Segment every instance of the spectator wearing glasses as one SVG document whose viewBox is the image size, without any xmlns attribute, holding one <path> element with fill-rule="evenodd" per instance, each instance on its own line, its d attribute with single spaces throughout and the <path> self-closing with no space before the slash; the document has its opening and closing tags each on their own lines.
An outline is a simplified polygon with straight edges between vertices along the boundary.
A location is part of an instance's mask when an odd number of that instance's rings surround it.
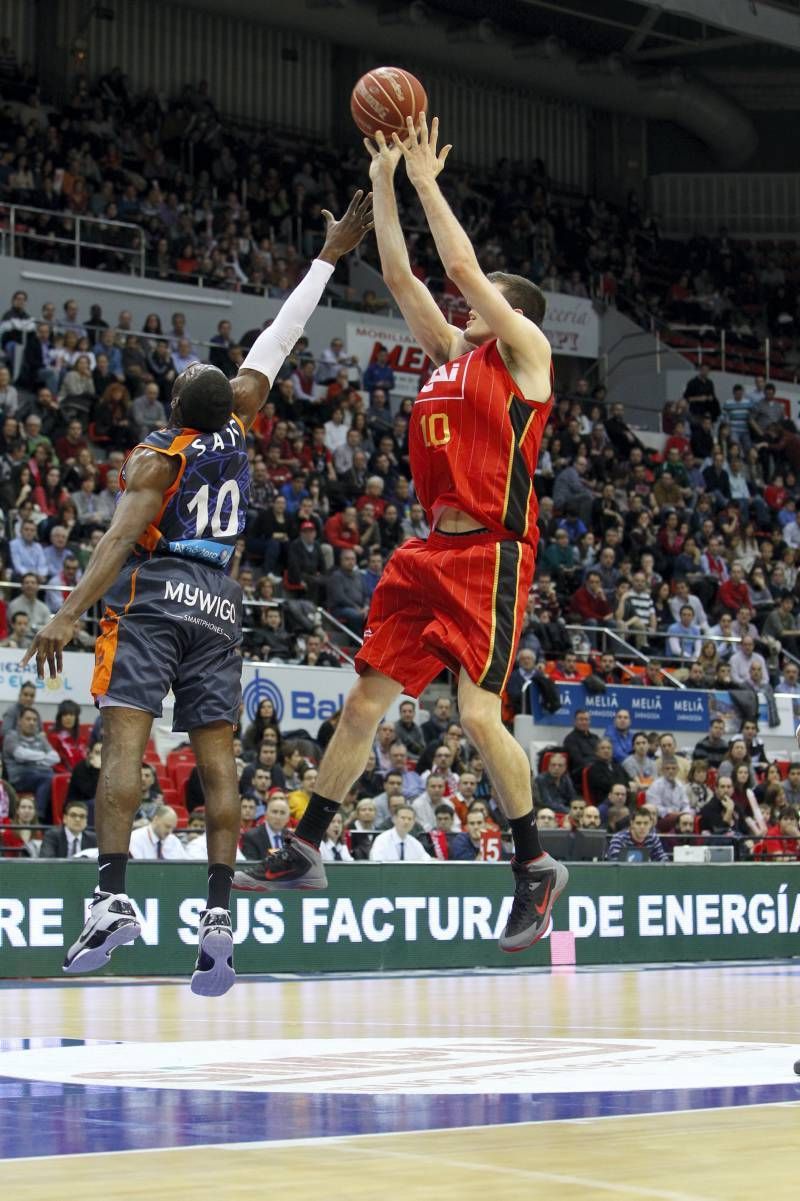
<svg viewBox="0 0 800 1201">
<path fill-rule="evenodd" d="M 73 800 L 67 802 L 64 808 L 62 823 L 60 827 L 47 830 L 43 837 L 40 855 L 42 859 L 60 859 L 73 858 L 83 851 L 97 847 L 96 836 L 86 829 L 88 818 L 88 807 L 85 802 Z"/>
</svg>

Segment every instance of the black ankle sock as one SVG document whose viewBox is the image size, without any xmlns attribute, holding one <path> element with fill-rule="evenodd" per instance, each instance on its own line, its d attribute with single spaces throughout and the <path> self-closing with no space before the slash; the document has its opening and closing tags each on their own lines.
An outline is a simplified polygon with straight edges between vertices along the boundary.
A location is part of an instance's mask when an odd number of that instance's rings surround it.
<svg viewBox="0 0 800 1201">
<path fill-rule="evenodd" d="M 98 853 L 98 887 L 100 891 L 111 893 L 126 893 L 125 877 L 128 860 L 128 854 L 108 854 Z"/>
<path fill-rule="evenodd" d="M 297 836 L 318 847 L 324 836 L 328 826 L 340 807 L 339 803 L 328 799 L 316 793 L 312 793 L 309 803 L 296 829 Z"/>
<path fill-rule="evenodd" d="M 508 819 L 513 835 L 515 860 L 522 863 L 537 858 L 543 854 L 535 814 L 533 809 L 523 817 Z"/>
<path fill-rule="evenodd" d="M 207 909 L 220 908 L 227 911 L 230 906 L 230 896 L 234 872 L 232 868 L 225 864 L 215 863 L 208 866 L 208 892 Z"/>
</svg>

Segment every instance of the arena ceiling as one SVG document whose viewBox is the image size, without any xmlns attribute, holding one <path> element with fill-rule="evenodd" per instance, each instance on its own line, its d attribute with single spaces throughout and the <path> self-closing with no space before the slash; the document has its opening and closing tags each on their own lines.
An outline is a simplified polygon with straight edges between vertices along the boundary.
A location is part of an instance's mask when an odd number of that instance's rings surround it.
<svg viewBox="0 0 800 1201">
<path fill-rule="evenodd" d="M 631 61 L 667 63 L 695 59 L 702 70 L 706 63 L 752 64 L 764 61 L 774 63 L 779 59 L 795 66 L 800 48 L 800 0 L 585 0 L 426 0 L 413 6 L 451 15 L 454 27 L 486 19 L 524 39 L 554 35 L 590 55 L 621 53 Z M 273 25 L 323 32 L 327 37 L 336 26 L 343 34 L 352 34 L 358 23 L 358 10 L 379 10 L 388 28 L 411 5 L 403 0 L 294 0 L 290 3 L 265 4 L 263 0 L 225 0 L 225 12 Z M 220 0 L 171 0 L 184 6 L 220 11 Z"/>
<path fill-rule="evenodd" d="M 683 72 L 735 97 L 748 110 L 800 109 L 800 0 L 626 0 L 293 0 L 267 4 L 262 0 L 225 0 L 224 11 L 247 19 L 320 36 L 388 56 L 402 27 L 414 28 L 419 54 L 435 59 L 434 42 L 424 37 L 425 25 L 446 23 L 451 44 L 446 53 L 446 64 L 475 70 L 477 45 L 499 38 L 507 45 L 532 45 L 552 37 L 590 64 L 609 63 L 611 70 L 621 67 L 642 74 L 680 68 Z M 220 0 L 171 0 L 182 5 L 219 12 Z M 485 74 L 494 74 L 491 54 L 484 61 Z M 513 69 L 507 81 L 515 82 Z"/>
</svg>

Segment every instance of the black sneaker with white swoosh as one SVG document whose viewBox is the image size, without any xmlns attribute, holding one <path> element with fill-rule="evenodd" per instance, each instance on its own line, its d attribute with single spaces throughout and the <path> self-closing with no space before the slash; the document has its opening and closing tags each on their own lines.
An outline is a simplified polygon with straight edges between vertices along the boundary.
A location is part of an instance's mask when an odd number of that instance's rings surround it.
<svg viewBox="0 0 800 1201">
<path fill-rule="evenodd" d="M 141 935 L 141 927 L 127 894 L 114 894 L 96 891 L 88 918 L 80 935 L 67 952 L 62 970 L 69 974 L 93 971 L 108 964 L 111 952 L 117 947 L 132 942 Z"/>
</svg>

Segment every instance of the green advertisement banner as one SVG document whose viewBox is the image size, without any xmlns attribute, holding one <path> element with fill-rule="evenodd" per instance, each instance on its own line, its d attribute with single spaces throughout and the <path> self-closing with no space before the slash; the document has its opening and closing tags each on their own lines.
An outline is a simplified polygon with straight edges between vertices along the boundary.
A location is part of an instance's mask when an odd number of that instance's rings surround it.
<svg viewBox="0 0 800 1201">
<path fill-rule="evenodd" d="M 510 908 L 510 873 L 506 865 L 477 864 L 385 865 L 329 865 L 329 891 L 233 895 L 237 969 L 244 974 L 488 967 L 495 968 L 562 963 L 593 964 L 789 957 L 800 952 L 800 863 L 762 865 L 572 865 L 570 885 L 555 909 L 553 931 L 528 951 L 509 957 L 495 945 Z M 77 937 L 96 877 L 94 865 L 65 862 L 23 863 L 0 863 L 0 977 L 38 977 L 59 975 L 64 948 Z M 204 907 L 205 865 L 130 864 L 129 891 L 141 917 L 143 936 L 135 945 L 116 952 L 107 973 L 123 975 L 180 975 L 192 971 L 199 914 Z"/>
</svg>

